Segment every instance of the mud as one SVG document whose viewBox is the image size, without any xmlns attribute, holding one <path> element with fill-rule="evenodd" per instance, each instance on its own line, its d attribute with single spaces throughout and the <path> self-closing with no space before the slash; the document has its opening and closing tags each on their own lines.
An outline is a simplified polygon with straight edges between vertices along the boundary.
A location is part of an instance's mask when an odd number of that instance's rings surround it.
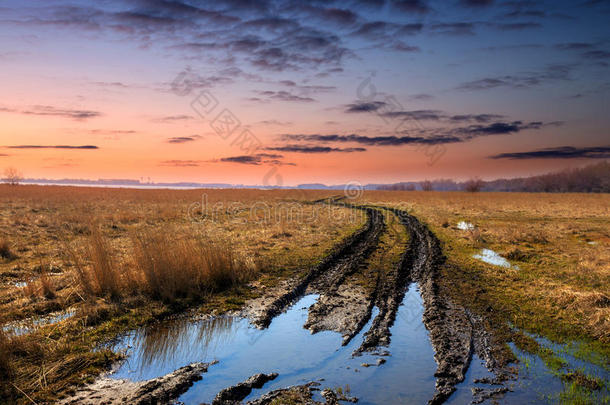
<svg viewBox="0 0 610 405">
<path fill-rule="evenodd" d="M 212 403 L 212 405 L 227 405 L 238 404 L 251 393 L 252 389 L 256 388 L 258 389 L 262 388 L 265 383 L 276 378 L 279 375 L 276 373 L 269 374 L 257 374 L 252 376 L 245 381 L 228 388 L 224 389 L 218 393 Z"/>
<path fill-rule="evenodd" d="M 249 302 L 241 314 L 249 318 L 253 324 L 260 328 L 268 327 L 274 317 L 281 313 L 304 294 L 319 294 L 319 299 L 309 309 L 308 318 L 304 326 L 313 333 L 327 330 L 341 333 L 345 345 L 368 323 L 376 306 L 378 311 L 360 346 L 354 351 L 354 355 L 371 352 L 380 356 L 386 355 L 391 338 L 391 328 L 409 285 L 414 282 L 418 284 L 424 307 L 423 322 L 428 332 L 437 365 L 435 391 L 430 404 L 442 404 L 464 379 L 474 353 L 485 362 L 486 367 L 495 374 L 494 384 L 500 384 L 507 379 L 507 374 L 493 357 L 492 337 L 485 327 L 482 319 L 454 302 L 444 293 L 439 272 L 445 259 L 438 240 L 427 227 L 405 211 L 381 207 L 354 206 L 335 199 L 324 203 L 337 204 L 363 211 L 368 216 L 364 226 L 342 242 L 325 258 L 299 279 L 285 281 L 264 293 L 262 297 Z M 141 383 L 102 379 L 78 393 L 77 398 L 65 403 L 144 403 L 166 402 L 180 395 L 207 370 L 208 364 L 197 363 L 177 370 L 169 375 Z M 398 264 L 392 269 L 372 269 L 368 259 L 378 246 L 382 233 L 387 229 L 384 219 L 384 210 L 398 219 L 409 237 Z M 248 404 L 266 404 L 289 399 L 294 403 L 320 404 L 312 399 L 317 382 L 273 391 Z M 254 388 L 259 388 L 276 375 L 257 374 L 244 382 L 221 391 L 214 400 L 214 404 L 238 403 L 248 396 Z M 506 392 L 505 386 L 477 389 L 472 400 L 496 397 Z M 324 390 L 326 404 L 349 400 L 337 397 L 337 393 Z M 357 283 L 357 276 L 368 278 L 369 286 Z M 385 360 L 380 358 L 376 366 L 382 366 Z"/>
<path fill-rule="evenodd" d="M 266 327 L 273 317 L 305 292 L 320 294 L 318 301 L 310 307 L 307 321 L 304 326 L 314 333 L 323 330 L 335 331 L 343 334 L 344 344 L 357 334 L 370 319 L 373 307 L 377 307 L 379 311 L 359 348 L 354 351 L 354 355 L 369 352 L 378 353 L 381 347 L 390 345 L 392 325 L 410 283 L 418 283 L 424 306 L 423 322 L 428 331 L 438 367 L 436 373 L 436 390 L 429 404 L 442 404 L 455 390 L 455 385 L 463 381 L 474 352 L 484 360 L 487 368 L 498 376 L 497 381 L 505 381 L 507 374 L 493 357 L 492 340 L 481 319 L 463 307 L 453 302 L 443 292 L 439 277 L 439 270 L 445 260 L 438 240 L 428 228 L 407 212 L 396 209 L 381 207 L 349 207 L 366 210 L 368 217 L 367 224 L 352 237 L 341 244 L 339 248 L 318 266 L 310 271 L 304 279 L 295 284 L 286 283 L 266 297 L 251 303 L 247 313 L 256 325 Z M 398 265 L 394 268 L 378 272 L 374 290 L 368 293 L 361 287 L 349 282 L 349 277 L 366 265 L 367 259 L 378 244 L 380 235 L 386 228 L 381 210 L 387 210 L 398 218 L 410 237 Z M 330 203 L 349 205 L 335 201 Z M 503 389 L 493 391 L 496 395 Z M 487 390 L 478 393 L 479 397 Z"/>
<path fill-rule="evenodd" d="M 106 377 L 99 378 L 95 382 L 77 390 L 75 394 L 69 398 L 59 403 L 64 404 L 104 404 L 109 405 L 124 404 L 148 405 L 169 403 L 188 390 L 193 383 L 202 379 L 201 374 L 205 373 L 213 363 L 194 363 L 178 369 L 171 373 L 161 377 L 141 382 L 133 382 L 126 380 L 119 380 Z"/>
</svg>

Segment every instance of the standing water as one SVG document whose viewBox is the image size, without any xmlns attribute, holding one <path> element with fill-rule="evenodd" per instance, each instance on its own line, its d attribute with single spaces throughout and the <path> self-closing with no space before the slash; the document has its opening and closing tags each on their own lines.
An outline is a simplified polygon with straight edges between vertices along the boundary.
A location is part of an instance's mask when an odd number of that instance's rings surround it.
<svg viewBox="0 0 610 405">
<path fill-rule="evenodd" d="M 127 359 L 112 377 L 140 381 L 162 376 L 190 363 L 218 360 L 218 364 L 211 366 L 204 377 L 178 399 L 186 404 L 198 404 L 211 401 L 220 390 L 243 381 L 254 374 L 275 372 L 280 375 L 261 389 L 254 390 L 246 400 L 255 398 L 272 390 L 323 379 L 321 388 L 346 388 L 363 404 L 373 404 L 403 402 L 424 403 L 434 394 L 436 365 L 427 332 L 422 322 L 423 304 L 415 283 L 406 294 L 393 327 L 389 356 L 366 354 L 353 357 L 352 352 L 358 348 L 371 322 L 346 346 L 341 346 L 342 336 L 334 332 L 320 332 L 313 335 L 303 327 L 308 315 L 308 309 L 317 299 L 317 295 L 309 295 L 302 298 L 287 311 L 275 318 L 268 329 L 259 330 L 251 326 L 246 319 L 235 317 L 221 317 L 200 321 L 176 320 L 135 331 L 121 338 L 114 346 L 115 350 L 127 349 Z M 380 358 L 386 361 L 377 367 Z M 372 320 L 378 311 L 374 308 Z"/>
</svg>

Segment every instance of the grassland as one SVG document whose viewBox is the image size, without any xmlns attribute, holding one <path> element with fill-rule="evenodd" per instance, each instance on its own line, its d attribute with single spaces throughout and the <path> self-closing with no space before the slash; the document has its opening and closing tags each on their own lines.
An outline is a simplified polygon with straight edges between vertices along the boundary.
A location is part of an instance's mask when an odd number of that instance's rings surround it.
<svg viewBox="0 0 610 405">
<path fill-rule="evenodd" d="M 0 186 L 0 324 L 14 328 L 31 326 L 31 320 L 69 313 L 69 319 L 35 328 L 20 336 L 0 331 L 0 396 L 23 402 L 43 402 L 71 392 L 73 386 L 90 380 L 120 355 L 93 347 L 116 334 L 159 319 L 192 311 L 208 312 L 235 310 L 284 278 L 297 277 L 363 224 L 364 218 L 347 208 L 309 204 L 336 192 L 288 190 L 143 190 L 40 186 Z M 440 277 L 443 290 L 455 300 L 483 316 L 500 338 L 514 343 L 517 347 L 544 356 L 550 365 L 557 360 L 527 335 L 533 332 L 559 342 L 581 341 L 580 356 L 608 367 L 610 335 L 610 196 L 605 194 L 546 194 L 370 191 L 352 203 L 403 208 L 427 224 L 440 239 L 446 259 Z M 368 291 L 380 271 L 395 267 L 407 238 L 393 214 L 387 214 L 387 231 L 381 236 L 379 249 L 370 257 L 367 276 L 354 281 Z M 472 257 L 483 248 L 492 249 L 511 261 L 513 268 L 493 266 Z M 462 220 L 475 226 L 465 231 L 456 226 Z"/>
<path fill-rule="evenodd" d="M 446 260 L 442 270 L 442 286 L 453 299 L 484 316 L 499 338 L 512 342 L 522 350 L 539 355 L 551 369 L 560 371 L 562 360 L 538 344 L 531 334 L 539 335 L 560 343 L 577 344 L 573 354 L 610 370 L 610 194 L 467 193 L 463 192 L 392 192 L 378 191 L 365 193 L 361 201 L 373 204 L 401 207 L 425 222 L 441 241 Z M 492 249 L 510 261 L 511 268 L 484 263 L 472 256 L 484 248 Z M 462 221 L 472 224 L 472 229 L 459 229 L 458 224 Z M 513 354 L 507 350 L 505 355 L 509 357 Z"/>
<path fill-rule="evenodd" d="M 88 380 L 118 357 L 114 352 L 92 350 L 97 344 L 122 331 L 188 310 L 206 311 L 239 309 L 245 301 L 284 278 L 297 275 L 318 261 L 336 244 L 362 225 L 363 218 L 354 218 L 346 208 L 318 206 L 302 202 L 325 197 L 328 193 L 313 192 L 246 190 L 206 190 L 186 191 L 14 186 L 1 186 L 0 191 L 0 323 L 18 331 L 31 326 L 33 321 L 67 313 L 73 316 L 62 322 L 35 328 L 19 336 L 0 331 L 0 371 L 4 398 L 42 402 L 61 396 L 68 387 Z"/>
</svg>

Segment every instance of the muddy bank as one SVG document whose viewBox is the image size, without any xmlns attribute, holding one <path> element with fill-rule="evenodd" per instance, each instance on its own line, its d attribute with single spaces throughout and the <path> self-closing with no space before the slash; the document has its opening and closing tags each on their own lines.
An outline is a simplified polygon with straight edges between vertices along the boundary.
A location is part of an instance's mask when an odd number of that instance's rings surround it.
<svg viewBox="0 0 610 405">
<path fill-rule="evenodd" d="M 257 326 L 263 328 L 268 326 L 273 318 L 288 307 L 307 292 L 316 292 L 323 296 L 334 296 L 338 295 L 340 287 L 348 276 L 358 270 L 363 263 L 377 245 L 380 236 L 384 229 L 383 217 L 377 209 L 364 207 L 352 207 L 363 211 L 367 216 L 367 220 L 364 226 L 342 242 L 316 266 L 309 271 L 303 279 L 284 282 L 281 286 L 270 291 L 261 298 L 250 302 L 243 313 Z M 360 329 L 354 324 L 364 323 L 360 317 L 355 318 L 349 322 L 341 324 L 334 322 L 324 322 L 331 317 L 337 319 L 343 319 L 341 312 L 345 307 L 338 303 L 324 303 L 324 297 L 315 311 L 321 314 L 308 322 L 312 330 L 333 330 L 343 334 L 347 340 Z M 364 298 L 361 293 L 349 291 L 345 299 L 354 303 L 361 302 Z M 319 319 L 324 325 L 317 325 Z"/>
<path fill-rule="evenodd" d="M 304 327 L 314 332 L 326 330 L 342 333 L 345 345 L 369 321 L 374 307 L 380 309 L 365 334 L 362 344 L 354 351 L 354 355 L 370 352 L 382 354 L 381 348 L 389 346 L 391 339 L 391 327 L 410 283 L 416 282 L 419 286 L 424 305 L 423 323 L 428 331 L 438 367 L 436 373 L 436 390 L 429 402 L 435 404 L 444 402 L 455 390 L 455 385 L 463 381 L 474 352 L 484 360 L 487 368 L 498 376 L 497 381 L 506 380 L 508 373 L 500 367 L 493 357 L 492 340 L 488 331 L 484 328 L 482 320 L 463 307 L 453 302 L 443 293 L 439 277 L 439 271 L 445 259 L 438 240 L 428 228 L 407 212 L 396 209 L 380 207 L 357 207 L 335 201 L 330 202 L 365 210 L 368 216 L 367 224 L 351 238 L 345 241 L 337 250 L 299 282 L 287 282 L 260 300 L 252 302 L 246 312 L 259 327 L 268 325 L 272 317 L 305 292 L 320 294 L 318 301 L 309 308 L 308 318 Z M 380 236 L 387 228 L 382 210 L 387 214 L 396 216 L 404 228 L 409 238 L 398 265 L 393 268 L 375 272 L 374 289 L 368 292 L 350 281 L 350 276 L 367 266 L 367 259 L 378 245 Z M 484 388 L 477 396 L 486 395 Z"/>
<path fill-rule="evenodd" d="M 278 375 L 277 373 L 265 374 L 260 373 L 252 376 L 245 381 L 228 388 L 224 389 L 218 393 L 212 403 L 212 405 L 225 405 L 238 404 L 251 393 L 252 390 L 261 388 L 267 382 L 276 378 Z"/>
<path fill-rule="evenodd" d="M 73 396 L 59 403 L 64 404 L 105 404 L 109 405 L 130 404 L 142 405 L 168 403 L 183 394 L 195 382 L 202 379 L 202 376 L 214 362 L 210 363 L 194 363 L 178 369 L 173 372 L 162 377 L 140 382 L 133 382 L 126 380 L 119 380 L 106 377 L 101 377 L 91 384 L 79 389 Z"/>
</svg>

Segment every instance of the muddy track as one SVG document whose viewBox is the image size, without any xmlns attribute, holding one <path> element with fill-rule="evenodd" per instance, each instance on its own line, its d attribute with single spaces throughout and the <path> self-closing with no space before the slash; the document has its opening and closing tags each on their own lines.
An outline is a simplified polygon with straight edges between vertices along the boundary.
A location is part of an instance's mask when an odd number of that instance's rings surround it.
<svg viewBox="0 0 610 405">
<path fill-rule="evenodd" d="M 390 345 L 391 334 L 390 330 L 410 283 L 415 282 L 419 285 L 424 307 L 423 322 L 429 333 L 437 364 L 436 379 L 436 389 L 430 404 L 443 403 L 455 390 L 455 385 L 463 381 L 474 352 L 485 361 L 488 368 L 501 376 L 502 371 L 492 357 L 490 334 L 484 329 L 482 320 L 451 300 L 442 291 L 439 271 L 445 259 L 438 240 L 430 230 L 416 218 L 404 211 L 392 208 L 355 206 L 330 198 L 323 202 L 365 211 L 368 217 L 367 224 L 344 242 L 319 265 L 310 271 L 305 278 L 295 284 L 282 286 L 278 294 L 257 312 L 262 315 L 254 319 L 254 323 L 263 327 L 268 326 L 272 318 L 305 293 L 318 293 L 320 298 L 309 309 L 308 319 L 304 326 L 314 332 L 330 330 L 342 333 L 344 345 L 357 334 L 370 319 L 374 306 L 379 309 L 360 346 L 353 354 L 358 355 L 366 351 L 373 352 Z M 381 233 L 387 229 L 383 214 L 384 210 L 399 220 L 408 236 L 408 241 L 396 268 L 378 270 L 374 290 L 367 292 L 351 281 L 350 276 L 369 265 L 367 261 L 371 253 L 378 245 Z M 254 308 L 262 303 L 256 302 Z"/>
<path fill-rule="evenodd" d="M 268 327 L 272 319 L 286 309 L 309 290 L 336 296 L 339 289 L 346 277 L 358 270 L 377 245 L 380 236 L 384 229 L 383 217 L 378 210 L 366 207 L 352 207 L 365 213 L 367 217 L 365 225 L 334 248 L 332 252 L 321 261 L 318 265 L 314 267 L 300 280 L 288 283 L 267 297 L 251 302 L 245 313 L 256 326 L 263 328 Z M 314 311 L 318 311 L 321 320 L 323 314 L 328 315 L 330 309 L 320 304 Z M 312 321 L 311 326 L 312 330 L 321 330 L 324 328 L 313 326 L 316 322 Z M 352 298 L 357 302 L 364 301 L 363 297 L 358 296 Z M 331 329 L 341 332 L 340 327 Z M 334 204 L 348 205 L 339 203 L 335 200 Z"/>
<path fill-rule="evenodd" d="M 342 333 L 344 345 L 358 334 L 371 318 L 374 306 L 379 309 L 360 345 L 353 354 L 358 355 L 366 351 L 373 352 L 390 344 L 391 329 L 410 283 L 418 283 L 424 306 L 423 322 L 429 334 L 437 366 L 435 392 L 429 404 L 442 404 L 455 390 L 455 385 L 464 380 L 473 353 L 477 354 L 496 375 L 499 382 L 505 374 L 492 355 L 491 336 L 483 326 L 484 320 L 453 302 L 443 291 L 440 269 L 445 259 L 438 240 L 427 227 L 407 212 L 392 208 L 350 205 L 339 198 L 331 198 L 317 203 L 340 205 L 364 213 L 367 219 L 361 228 L 342 242 L 325 258 L 300 279 L 287 281 L 267 292 L 263 297 L 250 301 L 243 312 L 257 327 L 268 327 L 273 318 L 286 309 L 304 294 L 313 293 L 319 294 L 318 300 L 309 309 L 308 318 L 304 326 L 314 333 L 325 329 Z M 197 364 L 178 370 L 166 376 L 143 383 L 118 382 L 127 388 L 122 392 L 115 392 L 118 381 L 104 378 L 83 390 L 72 400 L 99 399 L 119 400 L 141 396 L 152 403 L 175 398 L 183 392 L 207 370 L 208 364 Z M 390 228 L 385 223 L 384 213 L 399 221 L 409 238 L 396 266 L 389 269 L 376 268 L 369 258 L 376 249 L 384 249 L 380 244 L 381 235 Z M 221 391 L 215 403 L 239 402 L 254 388 L 264 383 L 257 374 L 253 379 Z M 267 403 L 286 390 L 279 390 L 251 403 Z M 498 390 L 497 386 L 489 389 L 478 389 L 477 398 L 484 398 Z M 374 279 L 368 287 L 359 283 L 364 276 Z M 394 234 L 394 243 L 400 243 L 398 236 Z"/>
</svg>

